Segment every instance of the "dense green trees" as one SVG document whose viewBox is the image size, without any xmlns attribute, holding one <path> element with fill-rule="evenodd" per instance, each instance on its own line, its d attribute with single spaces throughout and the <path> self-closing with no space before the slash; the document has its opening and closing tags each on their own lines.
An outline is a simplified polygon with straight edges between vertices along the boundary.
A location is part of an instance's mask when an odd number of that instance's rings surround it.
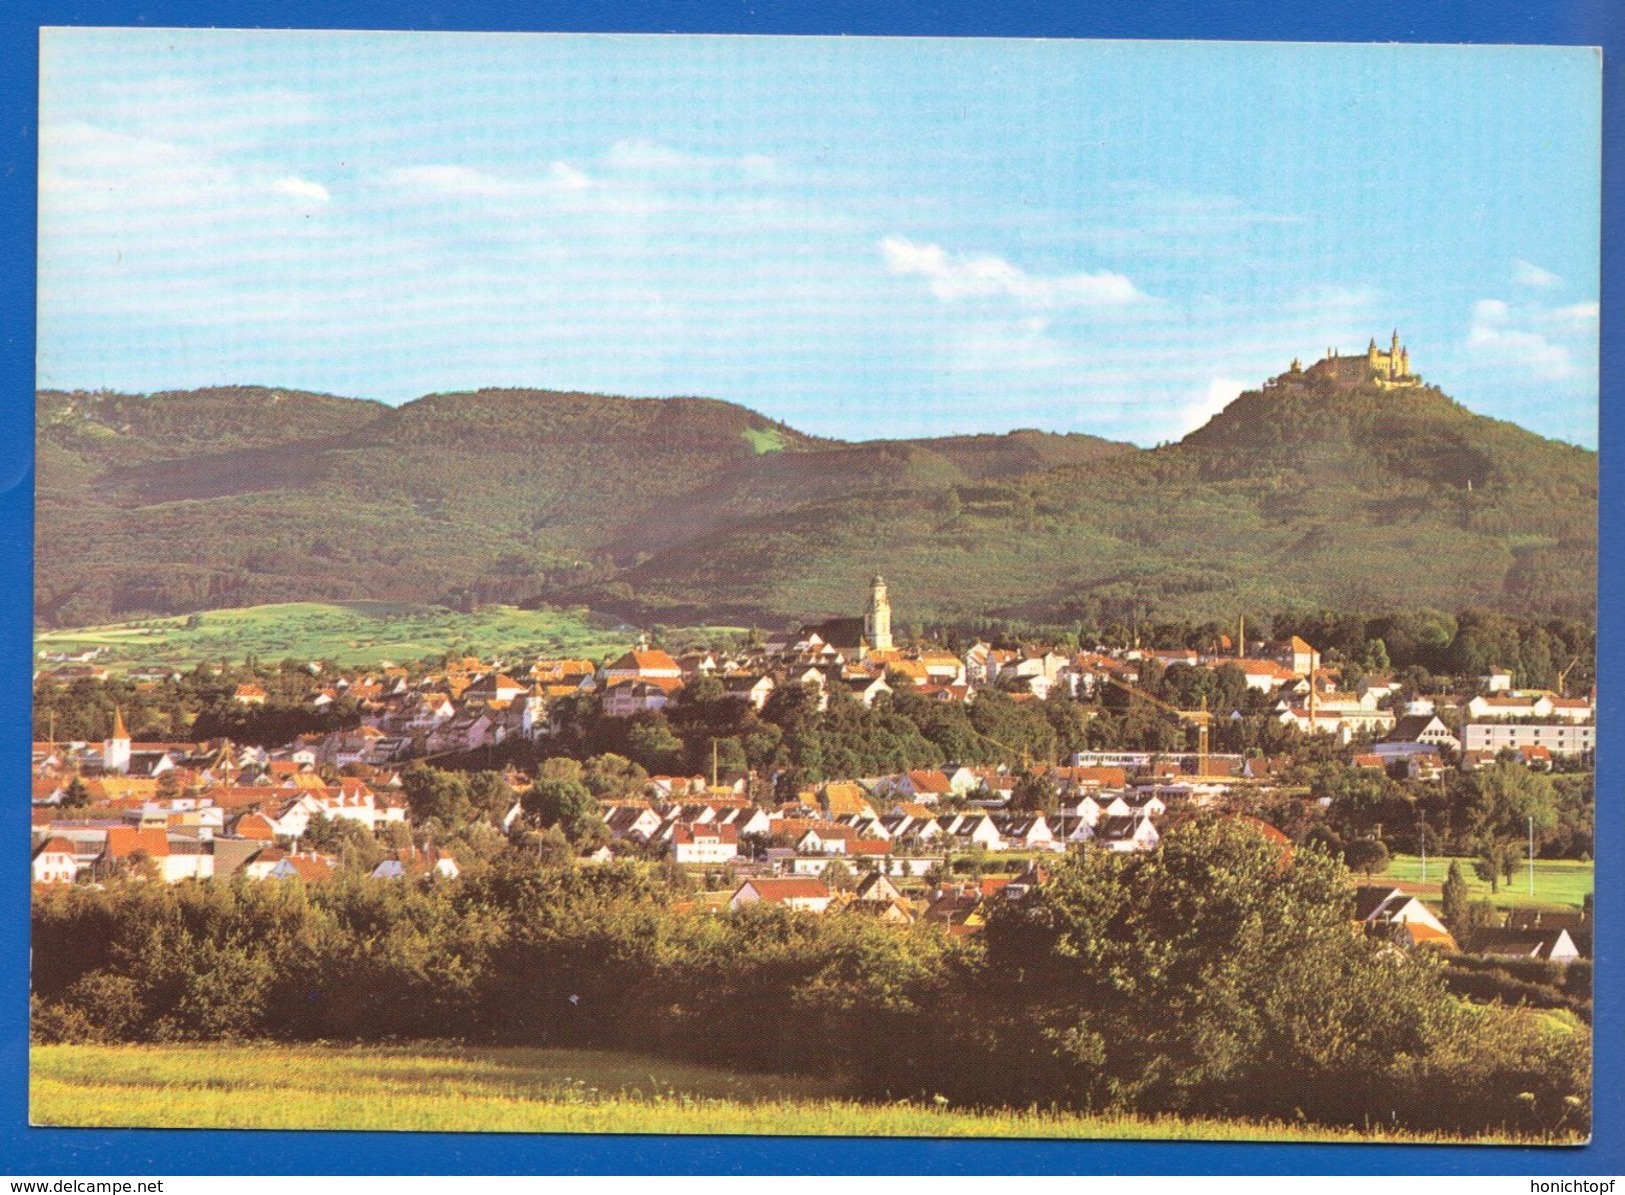
<svg viewBox="0 0 1625 1195">
<path fill-rule="evenodd" d="M 242 387 L 161 396 L 37 394 L 41 543 L 74 543 L 76 551 L 41 553 L 37 613 L 49 625 L 84 625 L 135 614 L 311 598 L 439 601 L 457 605 L 554 595 L 649 623 L 773 619 L 844 608 L 882 560 L 911 623 L 988 623 L 985 612 L 1055 608 L 1056 631 L 1122 631 L 1155 619 L 1231 620 L 1361 592 L 1385 618 L 1401 603 L 1453 610 L 1490 592 L 1506 614 L 1590 619 L 1595 602 L 1596 456 L 1466 412 L 1436 391 L 1340 391 L 1301 380 L 1248 393 L 1184 442 L 1144 451 L 1085 437 L 1031 433 L 870 445 L 818 443 L 730 404 L 513 391 L 430 396 L 388 412 L 371 403 Z M 1364 662 L 1373 638 L 1399 663 L 1413 649 L 1440 650 L 1426 623 L 1392 635 L 1350 622 L 1327 647 Z M 1538 679 L 1567 660 L 1524 639 L 1517 659 L 1492 660 Z M 1494 633 L 1469 635 L 1460 655 L 1474 663 L 1509 646 Z M 662 483 L 634 495 L 583 478 L 659 477 Z M 1295 542 L 1292 570 L 1258 567 L 1283 542 Z M 1373 552 L 1399 532 L 1409 552 Z M 227 408 L 232 431 L 222 443 L 218 413 Z M 289 399 L 302 404 L 299 419 L 284 421 Z"/>
<path fill-rule="evenodd" d="M 1026 899 L 999 907 L 985 930 L 984 986 L 969 1022 L 998 1042 L 998 1060 L 974 1079 L 982 1098 L 1015 1098 L 1014 1091 L 1062 1093 L 1073 1104 L 1291 1116 L 1356 1123 L 1395 1115 L 1401 1123 L 1455 1125 L 1493 1114 L 1516 1121 L 1515 1086 L 1465 1095 L 1471 1079 L 1507 1082 L 1506 1071 L 1538 1085 L 1543 1106 L 1584 1101 L 1587 1083 L 1584 1033 L 1551 1031 L 1532 1020 L 1464 1009 L 1446 995 L 1437 964 L 1424 952 L 1404 951 L 1351 933 L 1348 880 L 1335 863 L 1316 852 L 1282 848 L 1241 821 L 1192 821 L 1173 829 L 1153 855 L 1070 857 L 1053 869 L 1048 883 Z M 1461 1104 L 1428 1099 L 1430 1082 L 1452 1088 Z"/>
<path fill-rule="evenodd" d="M 1587 1100 L 1586 1036 L 1501 1009 L 1466 1009 L 1448 995 L 1430 959 L 1352 934 L 1347 874 L 1326 856 L 1268 841 L 1246 822 L 1195 820 L 1170 830 L 1159 853 L 1125 857 L 1103 852 L 1057 860 L 1045 885 L 1022 900 L 997 904 L 979 941 L 850 915 L 806 916 L 760 906 L 720 917 L 680 912 L 658 869 L 637 864 L 573 867 L 566 851 L 506 852 L 456 881 L 377 882 L 349 875 L 319 886 L 272 882 L 166 886 L 148 883 L 35 891 L 33 913 L 34 1032 L 44 1040 L 400 1039 L 454 1037 L 470 1041 L 610 1047 L 846 1076 L 877 1098 L 941 1094 L 957 1102 L 1299 1116 L 1335 1124 L 1377 1119 L 1423 1128 L 1521 1127 L 1517 1093 L 1533 1092 L 1543 1108 Z"/>
<path fill-rule="evenodd" d="M 1303 821 L 1298 812 L 1273 808 L 1270 817 L 1281 825 L 1283 811 L 1299 818 L 1291 827 L 1280 825 L 1298 837 L 1312 828 L 1320 831 L 1322 840 L 1342 844 L 1363 838 L 1381 838 L 1392 851 L 1416 853 L 1425 835 L 1431 851 L 1465 855 L 1485 854 L 1492 845 L 1500 853 L 1522 858 L 1532 821 L 1537 850 L 1548 857 L 1589 858 L 1594 832 L 1594 797 L 1591 773 L 1550 776 L 1532 771 L 1520 763 L 1500 762 L 1473 773 L 1453 773 L 1438 782 L 1400 782 L 1375 769 L 1357 768 L 1336 761 L 1299 768 L 1299 778 L 1308 784 L 1311 798 L 1327 802 L 1323 822 Z"/>
<path fill-rule="evenodd" d="M 1390 861 L 1390 853 L 1387 847 L 1379 838 L 1355 838 L 1344 845 L 1343 858 L 1350 870 L 1360 873 L 1369 879 L 1374 875 L 1386 870 Z"/>
<path fill-rule="evenodd" d="M 602 805 L 583 781 L 569 778 L 539 778 L 523 798 L 523 810 L 544 828 L 557 827 L 571 842 L 580 841 L 591 835 L 602 826 Z"/>
<path fill-rule="evenodd" d="M 1441 891 L 1441 919 L 1454 936 L 1464 935 L 1469 926 L 1469 890 L 1458 860 L 1453 859 Z"/>
<path fill-rule="evenodd" d="M 468 821 L 474 813 L 468 780 L 465 774 L 440 769 L 419 763 L 411 766 L 402 774 L 402 789 L 413 821 L 421 823 L 432 819 L 441 824 L 458 824 Z"/>
</svg>

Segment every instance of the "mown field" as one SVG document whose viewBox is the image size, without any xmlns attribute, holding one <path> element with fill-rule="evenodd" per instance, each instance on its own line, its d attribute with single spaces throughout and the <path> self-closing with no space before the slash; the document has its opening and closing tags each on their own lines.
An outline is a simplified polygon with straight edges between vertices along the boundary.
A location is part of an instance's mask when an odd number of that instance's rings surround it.
<svg viewBox="0 0 1625 1195">
<path fill-rule="evenodd" d="M 96 662 L 116 670 L 142 665 L 187 668 L 224 657 L 237 662 L 250 654 L 268 663 L 290 657 L 361 667 L 413 661 L 451 651 L 466 651 L 481 657 L 550 654 L 595 658 L 625 649 L 636 636 L 633 629 L 580 608 L 527 610 L 509 606 L 487 606 L 468 614 L 437 606 L 393 602 L 353 601 L 328 603 L 302 602 L 213 610 L 198 615 L 145 619 L 110 625 L 37 633 L 35 651 L 75 653 L 98 647 L 103 650 Z"/>
<path fill-rule="evenodd" d="M 1460 1139 L 1426 1134 L 1325 1129 L 1273 1122 L 1082 1115 L 1038 1109 L 990 1111 L 958 1108 L 936 1102 L 862 1103 L 846 1098 L 838 1082 L 798 1076 L 754 1074 L 606 1051 L 458 1047 L 116 1046 L 36 1046 L 31 1054 L 30 1122 L 47 1126 L 390 1130 L 493 1132 L 1226 1140 L 1233 1141 L 1443 1143 Z"/>
<path fill-rule="evenodd" d="M 1473 870 L 1473 859 L 1458 858 L 1472 900 L 1489 899 L 1499 908 L 1543 908 L 1575 910 L 1583 906 L 1585 896 L 1594 892 L 1595 876 L 1594 862 L 1588 861 L 1535 859 L 1534 890 L 1531 896 L 1526 863 L 1522 866 L 1511 884 L 1501 883 L 1499 892 L 1492 893 L 1490 884 L 1477 878 Z M 1428 857 L 1427 878 L 1423 882 L 1420 856 L 1395 855 L 1386 870 L 1370 878 L 1370 883 L 1392 882 L 1406 891 L 1436 905 L 1451 862 L 1449 857 Z"/>
</svg>

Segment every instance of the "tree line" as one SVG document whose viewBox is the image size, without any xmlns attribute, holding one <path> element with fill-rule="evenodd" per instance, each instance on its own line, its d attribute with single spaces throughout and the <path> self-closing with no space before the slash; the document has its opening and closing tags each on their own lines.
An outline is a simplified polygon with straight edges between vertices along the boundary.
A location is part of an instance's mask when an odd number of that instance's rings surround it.
<svg viewBox="0 0 1625 1195">
<path fill-rule="evenodd" d="M 868 1099 L 943 1098 L 962 1104 L 1305 1119 L 1322 1124 L 1380 1123 L 1447 1132 L 1584 1133 L 1589 1117 L 1589 1035 L 1557 1014 L 1467 1004 L 1449 993 L 1437 960 L 1350 933 L 1351 889 L 1343 867 L 1320 851 L 1283 847 L 1234 819 L 1195 819 L 1171 830 L 1154 855 L 1065 857 L 1027 898 L 998 904 L 979 938 L 954 938 L 924 923 L 902 929 L 854 914 L 802 915 L 759 906 L 718 916 L 688 912 L 652 867 L 547 865 L 508 860 L 456 881 L 162 885 L 128 883 L 34 893 L 33 1031 L 38 1041 L 404 1040 L 453 1037 L 472 1042 L 610 1048 L 844 1078 Z"/>
</svg>

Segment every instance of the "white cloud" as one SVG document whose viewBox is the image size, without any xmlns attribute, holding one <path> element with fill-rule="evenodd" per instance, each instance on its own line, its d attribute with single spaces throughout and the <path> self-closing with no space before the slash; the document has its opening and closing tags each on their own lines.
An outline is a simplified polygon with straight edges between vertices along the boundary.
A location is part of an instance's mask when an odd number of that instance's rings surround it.
<svg viewBox="0 0 1625 1195">
<path fill-rule="evenodd" d="M 1513 259 L 1513 281 L 1523 286 L 1543 288 L 1554 286 L 1562 280 L 1559 276 L 1524 259 Z"/>
<path fill-rule="evenodd" d="M 399 168 L 388 172 L 387 181 L 399 190 L 453 197 L 521 197 L 578 192 L 591 187 L 592 181 L 586 174 L 565 162 L 554 161 L 543 176 L 504 176 L 456 164 L 435 164 Z"/>
<path fill-rule="evenodd" d="M 1145 297 L 1126 276 L 1106 270 L 1048 277 L 1033 276 L 998 255 L 951 255 L 939 245 L 915 242 L 901 237 L 884 237 L 879 244 L 888 269 L 895 275 L 924 277 L 932 294 L 947 303 L 969 298 L 1010 297 L 1030 307 L 1104 306 L 1127 303 Z"/>
<path fill-rule="evenodd" d="M 611 145 L 602 156 L 604 165 L 618 171 L 647 174 L 702 171 L 736 173 L 757 179 L 767 178 L 774 173 L 777 163 L 771 156 L 755 153 L 737 157 L 691 153 L 645 138 L 619 140 Z"/>
<path fill-rule="evenodd" d="M 548 181 L 551 186 L 558 189 L 570 191 L 582 190 L 591 186 L 591 180 L 586 174 L 564 162 L 556 161 L 549 168 Z"/>
<path fill-rule="evenodd" d="M 1468 345 L 1483 357 L 1498 365 L 1525 370 L 1545 380 L 1563 380 L 1575 376 L 1577 372 L 1570 347 L 1554 340 L 1532 326 L 1541 323 L 1547 313 L 1539 309 L 1533 311 L 1517 310 L 1504 301 L 1488 299 L 1474 303 L 1468 334 Z"/>
<path fill-rule="evenodd" d="M 630 170 L 651 170 L 680 168 L 694 164 L 695 159 L 679 151 L 647 139 L 626 139 L 615 142 L 604 154 L 604 161 L 613 167 Z"/>
<path fill-rule="evenodd" d="M 1230 377 L 1214 377 L 1179 410 L 1179 435 L 1185 435 L 1202 426 L 1212 417 L 1233 401 L 1244 391 L 1257 385 L 1256 381 L 1250 383 Z"/>
<path fill-rule="evenodd" d="M 330 198 L 328 190 L 321 184 L 292 175 L 287 175 L 274 180 L 271 185 L 272 190 L 279 194 L 295 199 L 327 204 Z"/>
<path fill-rule="evenodd" d="M 1550 312 L 1551 319 L 1558 324 L 1580 329 L 1597 330 L 1600 314 L 1600 305 L 1595 302 L 1573 304 L 1557 308 Z"/>
</svg>

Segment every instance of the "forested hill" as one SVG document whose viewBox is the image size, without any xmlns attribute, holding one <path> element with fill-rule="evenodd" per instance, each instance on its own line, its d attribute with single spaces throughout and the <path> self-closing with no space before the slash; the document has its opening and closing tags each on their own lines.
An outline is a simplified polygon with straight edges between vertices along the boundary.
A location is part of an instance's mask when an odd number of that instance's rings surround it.
<svg viewBox="0 0 1625 1195">
<path fill-rule="evenodd" d="M 450 603 L 543 601 L 583 603 L 646 621 L 762 621 L 853 612 L 873 571 L 885 571 L 904 621 L 1000 614 L 1049 621 L 1110 616 L 1131 605 L 1170 616 L 1227 617 L 1242 609 L 1489 606 L 1519 613 L 1591 617 L 1594 590 L 1597 456 L 1476 415 L 1431 389 L 1380 391 L 1290 374 L 1241 397 L 1182 442 L 1148 451 L 1088 436 L 1033 432 L 850 444 L 813 438 L 735 404 L 700 398 L 636 399 L 524 389 L 432 395 L 395 408 L 364 400 L 250 386 L 143 395 L 39 392 L 37 620 L 57 626 L 273 601 L 373 598 Z"/>
</svg>

